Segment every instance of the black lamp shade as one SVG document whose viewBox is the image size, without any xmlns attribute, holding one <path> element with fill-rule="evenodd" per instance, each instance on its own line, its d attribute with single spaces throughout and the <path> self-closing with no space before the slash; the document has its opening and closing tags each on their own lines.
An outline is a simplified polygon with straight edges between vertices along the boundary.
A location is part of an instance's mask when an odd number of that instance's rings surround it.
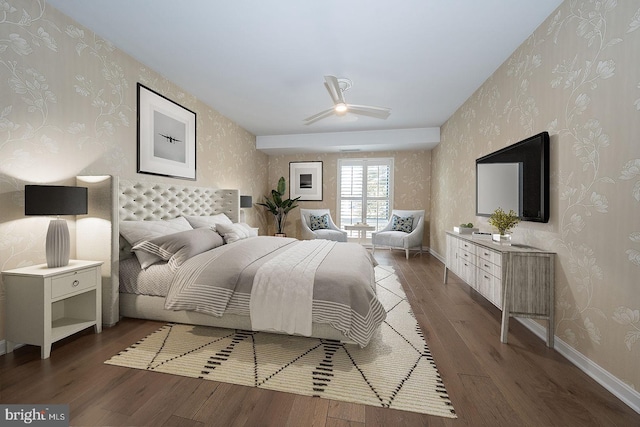
<svg viewBox="0 0 640 427">
<path fill-rule="evenodd" d="M 251 208 L 252 206 L 252 196 L 242 195 L 240 197 L 240 207 L 243 208 Z"/>
<path fill-rule="evenodd" d="M 88 210 L 87 195 L 87 187 L 58 186 L 25 185 L 25 215 L 76 215 L 87 214 Z"/>
</svg>

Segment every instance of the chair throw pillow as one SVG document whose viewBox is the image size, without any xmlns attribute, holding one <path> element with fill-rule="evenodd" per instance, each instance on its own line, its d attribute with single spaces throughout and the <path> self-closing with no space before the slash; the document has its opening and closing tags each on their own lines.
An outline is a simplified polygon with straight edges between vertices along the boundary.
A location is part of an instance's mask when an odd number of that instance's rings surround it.
<svg viewBox="0 0 640 427">
<path fill-rule="evenodd" d="M 318 216 L 311 214 L 310 215 L 310 228 L 313 232 L 314 231 L 322 229 L 329 229 L 329 215 L 325 214 Z"/>
<path fill-rule="evenodd" d="M 392 231 L 399 231 L 407 233 L 411 233 L 413 226 L 413 216 L 405 217 L 400 217 L 394 214 L 392 218 Z"/>
</svg>

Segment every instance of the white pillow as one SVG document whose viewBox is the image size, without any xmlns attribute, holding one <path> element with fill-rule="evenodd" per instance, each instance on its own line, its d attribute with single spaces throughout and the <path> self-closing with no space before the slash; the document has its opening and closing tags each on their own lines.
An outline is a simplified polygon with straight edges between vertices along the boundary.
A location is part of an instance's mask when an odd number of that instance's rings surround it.
<svg viewBox="0 0 640 427">
<path fill-rule="evenodd" d="M 133 247 L 141 242 L 182 231 L 191 230 L 192 228 L 188 221 L 182 217 L 178 217 L 170 220 L 150 221 L 122 221 L 119 225 L 121 236 Z M 140 251 L 136 251 L 135 254 L 143 269 L 157 262 L 161 261 L 161 258 L 155 255 Z"/>
<path fill-rule="evenodd" d="M 258 235 L 257 230 L 251 227 L 245 223 L 239 223 L 233 224 L 218 224 L 217 229 L 218 233 L 222 235 L 226 243 L 232 243 L 244 239 L 251 237 L 254 237 Z"/>
<path fill-rule="evenodd" d="M 210 216 L 185 216 L 186 219 L 193 228 L 209 228 L 215 231 L 218 224 L 224 224 L 231 225 L 234 223 L 223 213 Z"/>
</svg>

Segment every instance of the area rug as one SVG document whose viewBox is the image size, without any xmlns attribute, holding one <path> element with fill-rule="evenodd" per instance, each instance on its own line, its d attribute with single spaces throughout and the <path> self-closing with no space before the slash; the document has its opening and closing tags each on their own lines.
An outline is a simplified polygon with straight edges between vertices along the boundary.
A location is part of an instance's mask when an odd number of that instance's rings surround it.
<svg viewBox="0 0 640 427">
<path fill-rule="evenodd" d="M 330 340 L 237 330 L 176 324 L 168 324 L 104 362 L 108 364 L 243 385 L 335 400 L 455 418 L 455 412 L 429 350 L 397 276 L 391 267 L 376 266 L 376 277 L 378 296 L 387 312 L 387 318 L 366 348 Z"/>
</svg>

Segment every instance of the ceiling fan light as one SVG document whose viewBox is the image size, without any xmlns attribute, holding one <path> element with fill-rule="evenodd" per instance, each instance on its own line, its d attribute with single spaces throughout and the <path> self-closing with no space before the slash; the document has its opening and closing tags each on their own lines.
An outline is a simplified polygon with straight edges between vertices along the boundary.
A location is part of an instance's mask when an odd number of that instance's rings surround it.
<svg viewBox="0 0 640 427">
<path fill-rule="evenodd" d="M 337 103 L 334 108 L 337 113 L 343 113 L 347 111 L 347 105 L 344 103 Z"/>
</svg>

